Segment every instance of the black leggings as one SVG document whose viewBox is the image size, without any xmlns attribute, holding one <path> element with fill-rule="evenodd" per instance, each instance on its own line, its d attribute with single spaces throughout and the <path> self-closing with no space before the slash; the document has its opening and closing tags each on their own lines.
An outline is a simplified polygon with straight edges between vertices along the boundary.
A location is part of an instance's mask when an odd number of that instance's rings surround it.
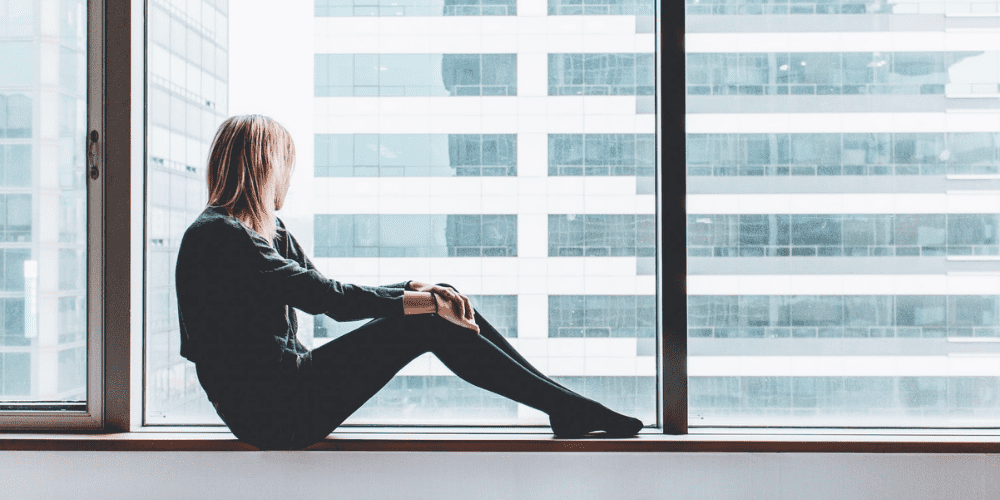
<svg viewBox="0 0 1000 500">
<path fill-rule="evenodd" d="M 451 323 L 436 315 L 425 314 L 375 319 L 305 355 L 295 375 L 267 386 L 255 388 L 239 399 L 242 404 L 217 404 L 220 415 L 238 438 L 262 449 L 299 449 L 323 439 L 391 380 L 403 367 L 422 354 L 431 352 L 456 375 L 470 383 L 551 415 L 580 411 L 594 402 L 567 389 L 544 375 L 525 360 L 477 310 L 474 315 L 481 333 Z M 276 404 L 266 405 L 262 396 L 269 393 Z"/>
</svg>

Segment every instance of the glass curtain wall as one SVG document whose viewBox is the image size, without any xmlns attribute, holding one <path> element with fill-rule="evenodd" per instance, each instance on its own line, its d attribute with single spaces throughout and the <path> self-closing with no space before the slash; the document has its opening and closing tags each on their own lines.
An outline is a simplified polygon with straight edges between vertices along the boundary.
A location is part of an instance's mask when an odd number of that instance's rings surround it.
<svg viewBox="0 0 1000 500">
<path fill-rule="evenodd" d="M 0 105 L 0 405 L 15 409 L 19 403 L 36 402 L 55 403 L 58 409 L 86 401 L 87 322 L 86 301 L 87 263 L 86 178 L 84 152 L 86 136 L 86 3 L 82 0 L 47 2 L 27 0 L 4 0 L 0 2 Z"/>
<path fill-rule="evenodd" d="M 922 427 L 993 427 L 1000 402 L 1000 338 L 995 309 L 1000 293 L 997 230 L 1000 153 L 1000 68 L 994 33 L 984 37 L 975 28 L 996 18 L 998 2 L 911 2 L 687 0 L 687 96 L 689 413 L 691 426 Z"/>
</svg>

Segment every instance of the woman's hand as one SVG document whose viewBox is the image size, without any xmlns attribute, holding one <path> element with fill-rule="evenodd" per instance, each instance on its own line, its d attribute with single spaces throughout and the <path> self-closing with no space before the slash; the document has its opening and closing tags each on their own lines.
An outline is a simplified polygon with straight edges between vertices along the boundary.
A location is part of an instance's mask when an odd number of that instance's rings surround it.
<svg viewBox="0 0 1000 500">
<path fill-rule="evenodd" d="M 431 285 L 416 281 L 410 281 L 408 290 L 419 292 L 430 292 L 435 295 L 440 297 L 446 301 L 451 303 L 457 317 L 465 320 L 474 325 L 475 324 L 474 311 L 470 299 L 450 288 L 436 285 Z"/>
<path fill-rule="evenodd" d="M 479 332 L 479 327 L 475 322 L 474 317 L 466 317 L 459 314 L 454 305 L 462 301 L 453 301 L 447 300 L 437 293 L 431 293 L 437 305 L 437 314 L 441 317 L 454 324 L 473 330 L 478 334 Z M 467 310 L 471 311 L 471 307 Z"/>
</svg>

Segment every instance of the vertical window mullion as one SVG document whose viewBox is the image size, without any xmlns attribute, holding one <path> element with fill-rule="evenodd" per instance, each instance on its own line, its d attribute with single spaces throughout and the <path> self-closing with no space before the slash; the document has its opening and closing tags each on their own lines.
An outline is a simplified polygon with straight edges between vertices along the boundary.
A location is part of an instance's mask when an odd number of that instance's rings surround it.
<svg viewBox="0 0 1000 500">
<path fill-rule="evenodd" d="M 687 364 L 686 217 L 685 120 L 686 104 L 685 99 L 684 2 L 656 2 L 662 11 L 658 14 L 660 46 L 657 80 L 660 86 L 659 132 L 660 136 L 658 197 L 660 210 L 659 241 L 660 295 L 661 301 L 658 313 L 661 327 L 661 351 L 659 369 L 662 381 L 661 402 L 662 414 L 661 423 L 664 434 L 688 434 Z"/>
</svg>

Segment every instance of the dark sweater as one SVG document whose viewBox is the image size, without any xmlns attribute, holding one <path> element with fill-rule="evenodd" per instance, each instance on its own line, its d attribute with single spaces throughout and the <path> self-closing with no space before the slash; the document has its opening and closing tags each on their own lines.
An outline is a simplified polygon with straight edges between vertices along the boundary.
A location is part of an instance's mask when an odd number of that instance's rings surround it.
<svg viewBox="0 0 1000 500">
<path fill-rule="evenodd" d="M 181 341 L 180 355 L 200 365 L 209 365 L 250 378 L 269 378 L 284 370 L 295 369 L 301 356 L 309 351 L 296 339 L 297 323 L 293 307 L 311 314 L 325 314 L 337 321 L 402 316 L 404 312 L 402 301 L 406 282 L 376 287 L 347 284 L 324 277 L 311 263 L 296 240 L 279 219 L 273 248 L 264 238 L 220 208 L 207 207 L 184 233 L 177 257 L 176 272 L 176 290 Z M 214 400 L 211 387 L 206 387 L 210 399 Z"/>
</svg>

